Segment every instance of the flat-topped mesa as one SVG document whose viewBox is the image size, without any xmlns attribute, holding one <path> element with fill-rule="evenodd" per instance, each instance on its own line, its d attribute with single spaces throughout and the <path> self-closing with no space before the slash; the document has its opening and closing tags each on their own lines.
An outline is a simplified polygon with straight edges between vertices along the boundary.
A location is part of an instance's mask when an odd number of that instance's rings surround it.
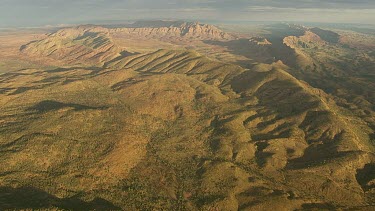
<svg viewBox="0 0 375 211">
<path fill-rule="evenodd" d="M 223 40 L 233 39 L 233 36 L 229 34 L 224 32 L 218 28 L 212 25 L 207 24 L 203 24 L 196 22 L 190 22 L 168 21 L 163 21 L 159 22 L 137 22 L 125 28 L 119 28 L 111 29 L 111 32 L 116 33 L 124 33 L 131 36 L 134 35 L 139 36 L 159 38 L 169 37 L 182 38 L 198 39 L 211 40 Z"/>
</svg>

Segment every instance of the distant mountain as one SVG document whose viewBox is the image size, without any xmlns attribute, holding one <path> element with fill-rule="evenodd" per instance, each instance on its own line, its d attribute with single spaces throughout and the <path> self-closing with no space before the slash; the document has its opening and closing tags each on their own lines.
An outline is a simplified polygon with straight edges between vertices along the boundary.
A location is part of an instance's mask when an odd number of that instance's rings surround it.
<svg viewBox="0 0 375 211">
<path fill-rule="evenodd" d="M 73 64 L 79 63 L 86 64 L 100 64 L 110 60 L 118 56 L 120 51 L 116 46 L 110 36 L 108 29 L 91 25 L 87 25 L 63 29 L 49 35 L 45 39 L 34 41 L 21 47 L 20 51 L 32 57 L 46 57 L 60 61 L 64 61 L 64 63 Z"/>
<path fill-rule="evenodd" d="M 120 32 L 129 35 L 137 36 L 154 37 L 177 37 L 194 39 L 211 40 L 219 40 L 232 39 L 233 37 L 227 33 L 212 25 L 207 24 L 203 24 L 196 22 L 167 21 L 144 21 L 140 22 L 137 22 L 125 28 L 120 28 L 114 29 L 111 31 Z"/>
<path fill-rule="evenodd" d="M 54 33 L 50 34 L 44 39 L 31 42 L 21 47 L 20 51 L 25 54 L 32 57 L 45 57 L 59 62 L 63 61 L 64 64 L 77 64 L 90 65 L 94 64 L 101 65 L 119 56 L 121 51 L 113 40 L 112 36 L 120 37 L 124 39 L 133 37 L 137 39 L 142 38 L 148 38 L 165 39 L 170 41 L 176 39 L 201 40 L 219 40 L 232 39 L 233 37 L 214 26 L 195 22 L 174 22 L 159 21 L 155 22 L 137 22 L 126 28 L 108 28 L 92 25 L 84 25 L 76 27 L 62 29 Z"/>
<path fill-rule="evenodd" d="M 182 21 L 178 21 L 160 20 L 151 20 L 147 21 L 137 21 L 122 28 L 154 28 L 171 27 L 179 27 L 188 22 Z"/>
</svg>

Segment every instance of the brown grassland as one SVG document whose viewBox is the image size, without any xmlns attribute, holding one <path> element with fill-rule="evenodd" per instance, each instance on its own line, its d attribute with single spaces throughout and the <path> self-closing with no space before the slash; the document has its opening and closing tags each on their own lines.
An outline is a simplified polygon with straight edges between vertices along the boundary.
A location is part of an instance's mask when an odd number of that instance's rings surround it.
<svg viewBox="0 0 375 211">
<path fill-rule="evenodd" d="M 191 23 L 175 23 L 165 26 L 138 26 L 134 28 L 110 28 L 95 26 L 82 26 L 51 31 L 43 30 L 5 31 L 0 34 L 0 209 L 101 210 L 323 210 L 343 209 L 370 210 L 375 209 L 375 148 L 374 77 L 375 59 L 374 46 L 375 36 L 349 31 L 335 31 L 291 25 L 274 25 L 260 29 L 256 36 L 246 37 L 246 32 L 227 33 L 214 26 Z M 367 42 L 358 42 L 362 36 Z"/>
</svg>

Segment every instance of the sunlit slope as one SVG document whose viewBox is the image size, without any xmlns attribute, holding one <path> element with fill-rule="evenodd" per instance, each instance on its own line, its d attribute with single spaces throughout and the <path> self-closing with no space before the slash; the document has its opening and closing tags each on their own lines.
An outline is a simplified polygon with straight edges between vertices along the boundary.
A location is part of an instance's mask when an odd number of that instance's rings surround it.
<svg viewBox="0 0 375 211">
<path fill-rule="evenodd" d="M 314 89 L 285 72 L 280 62 L 265 66 L 247 70 L 235 65 L 214 62 L 192 51 L 178 51 L 161 50 L 151 53 L 118 58 L 107 62 L 103 68 L 60 68 L 46 71 L 31 69 L 7 73 L 0 76 L 0 108 L 2 112 L 0 122 L 0 186 L 18 188 L 29 186 L 57 197 L 67 199 L 78 198 L 77 207 L 87 207 L 132 210 L 166 209 L 175 210 L 210 210 L 215 209 L 232 210 L 325 208 L 366 206 L 370 204 L 373 178 L 365 176 L 374 161 L 365 124 L 359 119 L 357 125 L 349 124 L 347 117 L 323 91 Z M 55 199 L 48 203 L 41 200 L 38 208 L 65 207 L 64 203 Z M 36 208 L 21 198 L 17 203 L 24 208 Z M 0 204 L 0 208 L 13 207 L 6 202 Z"/>
<path fill-rule="evenodd" d="M 115 45 L 110 37 L 108 29 L 94 26 L 78 26 L 80 27 L 63 29 L 49 35 L 45 39 L 34 41 L 21 47 L 20 51 L 31 57 L 44 57 L 55 60 L 58 62 L 64 61 L 64 64 L 99 65 L 116 57 L 119 56 L 119 49 Z"/>
<path fill-rule="evenodd" d="M 204 57 L 193 51 L 179 51 L 159 50 L 148 54 L 140 54 L 113 61 L 106 64 L 105 67 L 119 69 L 131 69 L 143 73 L 173 73 L 184 74 L 200 80 L 212 85 L 222 87 L 229 84 L 230 80 L 235 76 L 245 71 L 239 66 L 230 64 L 214 62 Z"/>
</svg>

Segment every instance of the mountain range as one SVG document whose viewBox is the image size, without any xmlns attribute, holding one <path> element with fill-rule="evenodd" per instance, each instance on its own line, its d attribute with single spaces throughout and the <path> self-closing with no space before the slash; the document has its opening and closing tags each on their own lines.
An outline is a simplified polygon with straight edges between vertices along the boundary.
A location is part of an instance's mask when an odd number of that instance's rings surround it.
<svg viewBox="0 0 375 211">
<path fill-rule="evenodd" d="M 184 22 L 153 21 L 139 22 L 123 27 L 86 25 L 61 29 L 17 47 L 21 58 L 38 61 L 39 68 L 25 68 L 0 74 L 0 161 L 0 209 L 133 210 L 323 210 L 343 209 L 372 210 L 375 202 L 374 109 L 374 49 L 355 46 L 355 39 L 341 32 L 288 24 L 269 25 L 265 28 L 269 33 L 251 37 L 239 36 L 212 25 Z M 143 45 L 169 47 L 150 50 Z M 133 43 L 131 49 L 127 44 L 138 39 L 140 43 Z"/>
</svg>

